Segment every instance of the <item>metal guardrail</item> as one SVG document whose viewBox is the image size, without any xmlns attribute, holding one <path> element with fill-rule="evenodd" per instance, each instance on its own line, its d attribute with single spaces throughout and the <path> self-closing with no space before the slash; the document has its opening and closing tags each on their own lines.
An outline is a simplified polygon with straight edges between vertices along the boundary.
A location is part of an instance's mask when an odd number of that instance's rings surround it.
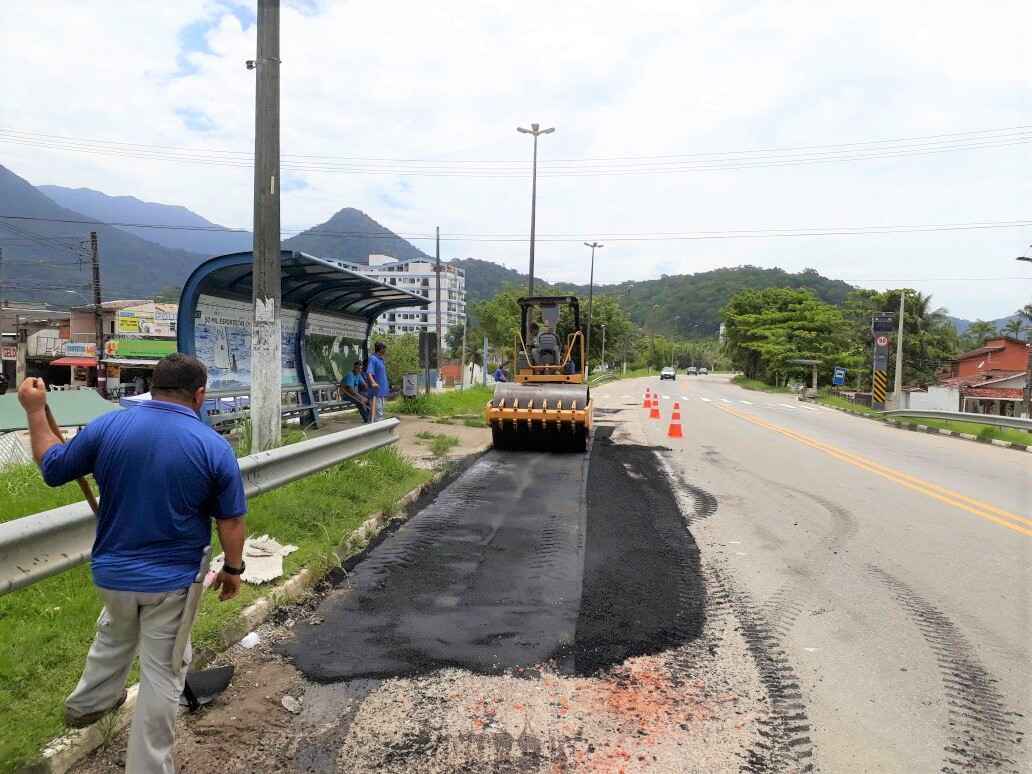
<svg viewBox="0 0 1032 774">
<path fill-rule="evenodd" d="M 22 588 L 52 575 L 62 572 L 88 560 L 95 535 L 96 518 L 85 501 L 0 523 L 0 595 Z M 245 494 L 249 498 L 328 468 L 342 461 L 398 441 L 395 428 L 400 424 L 396 418 L 392 418 L 243 457 L 238 462 L 243 478 Z"/>
<path fill-rule="evenodd" d="M 958 421 L 1032 431 L 1032 420 L 1020 418 L 964 412 L 957 412 L 934 410 L 908 409 L 896 410 L 881 412 L 883 416 L 938 419 Z"/>
</svg>

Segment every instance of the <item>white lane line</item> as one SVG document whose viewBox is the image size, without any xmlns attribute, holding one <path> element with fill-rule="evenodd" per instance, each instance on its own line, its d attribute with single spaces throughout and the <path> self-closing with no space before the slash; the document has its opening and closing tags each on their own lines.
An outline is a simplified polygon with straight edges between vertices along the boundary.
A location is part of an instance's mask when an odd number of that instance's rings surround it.
<svg viewBox="0 0 1032 774">
<path fill-rule="evenodd" d="M 701 400 L 705 402 L 711 402 L 711 399 L 709 398 L 704 397 L 700 397 Z"/>
<path fill-rule="evenodd" d="M 789 409 L 793 409 L 797 407 L 790 404 L 782 403 L 780 403 L 776 405 L 778 405 Z"/>
<path fill-rule="evenodd" d="M 632 396 L 628 395 L 623 395 L 622 394 L 621 399 L 627 400 L 631 399 Z"/>
<path fill-rule="evenodd" d="M 689 396 L 683 395 L 681 396 L 681 400 L 687 401 L 689 400 Z"/>
<path fill-rule="evenodd" d="M 722 398 L 721 401 L 728 404 L 731 404 L 732 402 L 731 400 L 724 398 Z"/>
<path fill-rule="evenodd" d="M 661 395 L 661 398 L 664 400 L 669 400 L 671 396 L 667 395 Z"/>
<path fill-rule="evenodd" d="M 809 406 L 804 404 L 800 404 L 799 407 L 800 408 L 807 410 L 815 411 L 819 411 L 820 410 L 815 407 Z"/>
<path fill-rule="evenodd" d="M 740 402 L 746 405 L 753 405 L 753 403 L 749 401 L 745 400 L 741 400 Z"/>
</svg>

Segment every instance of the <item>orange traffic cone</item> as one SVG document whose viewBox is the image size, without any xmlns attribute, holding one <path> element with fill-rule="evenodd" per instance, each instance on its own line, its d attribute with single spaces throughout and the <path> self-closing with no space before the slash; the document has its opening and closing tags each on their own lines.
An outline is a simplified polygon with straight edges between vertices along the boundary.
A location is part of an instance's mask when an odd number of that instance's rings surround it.
<svg viewBox="0 0 1032 774">
<path fill-rule="evenodd" d="M 661 417 L 659 407 L 659 400 L 655 397 L 652 398 L 650 413 L 649 416 L 650 419 L 660 419 Z"/>
<path fill-rule="evenodd" d="M 650 408 L 651 405 L 650 390 L 647 386 L 646 388 L 644 398 L 642 406 L 644 408 Z"/>
<path fill-rule="evenodd" d="M 675 402 L 668 431 L 668 437 L 675 438 L 682 438 L 683 436 L 680 413 L 679 407 L 679 403 Z"/>
</svg>

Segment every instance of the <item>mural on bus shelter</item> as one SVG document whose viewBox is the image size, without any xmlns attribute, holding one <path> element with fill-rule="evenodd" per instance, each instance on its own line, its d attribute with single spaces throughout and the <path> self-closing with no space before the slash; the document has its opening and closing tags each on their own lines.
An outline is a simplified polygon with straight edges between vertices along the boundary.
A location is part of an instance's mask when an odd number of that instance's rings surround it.
<svg viewBox="0 0 1032 774">
<path fill-rule="evenodd" d="M 305 355 L 309 384 L 330 383 L 340 383 L 345 375 L 350 371 L 354 362 L 363 358 L 363 347 L 366 331 L 365 321 L 357 318 L 353 319 L 344 317 L 313 313 L 309 317 L 304 341 Z"/>
<path fill-rule="evenodd" d="M 251 380 L 251 335 L 253 323 L 253 308 L 248 302 L 210 296 L 202 294 L 198 299 L 195 315 L 195 354 L 209 369 L 208 390 L 216 390 L 248 388 Z M 285 308 L 281 314 L 281 346 L 282 384 L 286 387 L 301 384 L 296 356 L 297 331 L 300 313 Z"/>
<path fill-rule="evenodd" d="M 195 354 L 209 369 L 208 389 L 213 390 L 244 389 L 251 384 L 251 337 L 253 312 L 251 304 L 245 301 L 214 297 L 203 294 L 199 297 L 195 314 L 194 333 Z M 309 384 L 339 383 L 355 361 L 362 358 L 367 323 L 359 318 L 313 313 L 308 317 L 304 342 Z M 281 344 L 282 386 L 301 385 L 300 365 L 297 361 L 297 339 L 301 316 L 299 311 L 284 308 L 281 313 Z"/>
</svg>

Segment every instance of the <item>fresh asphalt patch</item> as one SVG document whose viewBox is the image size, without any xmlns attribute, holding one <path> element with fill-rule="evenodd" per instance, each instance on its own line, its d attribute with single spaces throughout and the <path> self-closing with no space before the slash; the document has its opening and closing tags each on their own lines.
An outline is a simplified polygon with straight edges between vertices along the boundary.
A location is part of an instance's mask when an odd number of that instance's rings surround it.
<svg viewBox="0 0 1032 774">
<path fill-rule="evenodd" d="M 688 530 L 669 480 L 652 447 L 612 442 L 612 427 L 598 427 L 594 437 L 587 489 L 588 518 L 583 590 L 576 631 L 575 666 L 578 674 L 589 675 L 635 656 L 656 653 L 700 636 L 704 619 L 705 591 L 698 548 Z"/>
<path fill-rule="evenodd" d="M 417 674 L 455 665 L 483 673 L 499 673 L 514 667 L 532 665 L 568 656 L 573 641 L 580 598 L 586 512 L 584 490 L 587 463 L 586 456 L 492 451 L 476 462 L 424 509 L 373 550 L 321 604 L 312 620 L 299 626 L 285 649 L 308 678 L 318 682 Z"/>
<path fill-rule="evenodd" d="M 590 456 L 491 451 L 478 460 L 399 529 L 370 550 L 350 572 L 335 574 L 336 585 L 307 622 L 298 624 L 283 648 L 309 680 L 325 683 L 359 678 L 411 676 L 451 666 L 491 675 L 548 663 L 561 673 L 592 674 L 634 656 L 659 652 L 698 637 L 702 630 L 705 596 L 697 547 L 687 529 L 670 482 L 652 448 L 612 442 L 610 428 L 598 426 Z"/>
</svg>

